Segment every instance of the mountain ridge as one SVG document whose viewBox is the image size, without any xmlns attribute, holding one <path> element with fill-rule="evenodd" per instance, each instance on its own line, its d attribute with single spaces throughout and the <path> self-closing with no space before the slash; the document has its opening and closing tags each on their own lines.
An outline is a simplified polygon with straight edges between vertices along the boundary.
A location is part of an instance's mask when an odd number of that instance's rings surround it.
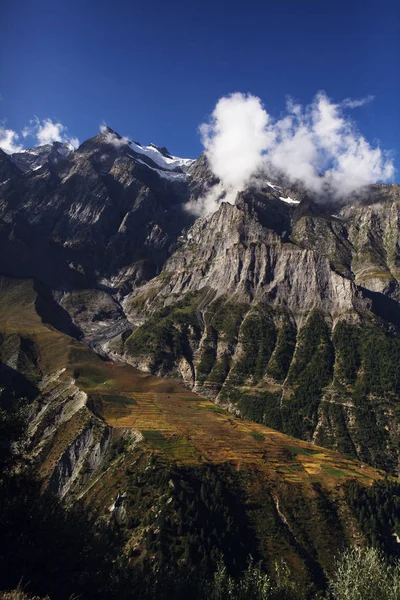
<svg viewBox="0 0 400 600">
<path fill-rule="evenodd" d="M 378 519 L 365 525 L 353 499 L 371 494 L 373 510 L 387 510 L 379 504 L 381 490 L 384 498 L 400 468 L 400 333 L 399 240 L 400 186 L 372 185 L 356 203 L 320 202 L 300 186 L 261 177 L 238 194 L 233 204 L 222 201 L 214 213 L 198 217 L 189 210 L 217 185 L 220 196 L 224 193 L 205 156 L 186 162 L 153 145 L 142 146 L 106 129 L 72 152 L 56 154 L 53 147 L 40 150 L 30 167 L 0 151 L 0 374 L 5 393 L 27 397 L 29 421 L 25 437 L 13 446 L 14 468 L 34 473 L 42 486 L 71 506 L 87 505 L 98 522 L 119 530 L 130 563 L 160 568 L 167 544 L 176 565 L 216 568 L 219 552 L 242 570 L 250 553 L 271 568 L 275 561 L 285 559 L 303 596 L 325 588 L 332 565 L 332 550 L 369 543 L 377 535 L 383 548 L 396 556 L 395 535 L 399 535 L 397 516 L 382 528 Z"/>
</svg>

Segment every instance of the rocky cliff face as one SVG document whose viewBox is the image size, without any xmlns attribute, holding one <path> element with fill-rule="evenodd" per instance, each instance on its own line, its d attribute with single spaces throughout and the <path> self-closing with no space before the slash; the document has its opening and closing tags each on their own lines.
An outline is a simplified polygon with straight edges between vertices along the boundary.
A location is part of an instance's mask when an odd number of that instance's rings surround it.
<svg viewBox="0 0 400 600">
<path fill-rule="evenodd" d="M 270 227 L 263 224 L 258 215 L 253 212 L 251 201 L 246 202 L 246 198 L 239 198 L 236 205 L 223 204 L 217 213 L 197 221 L 187 234 L 187 241 L 167 261 L 161 276 L 166 282 L 159 291 L 160 295 L 177 298 L 190 291 L 197 291 L 206 287 L 213 289 L 215 298 L 221 295 L 235 296 L 235 301 L 255 303 L 265 302 L 277 307 L 282 306 L 291 311 L 297 320 L 314 308 L 319 308 L 334 316 L 356 308 L 362 305 L 362 299 L 351 279 L 343 277 L 333 269 L 328 256 L 292 242 L 289 231 L 290 223 L 289 209 L 278 216 L 281 222 Z M 265 213 L 268 211 L 268 199 L 266 199 Z M 147 288 L 152 289 L 154 284 L 150 283 Z"/>
</svg>

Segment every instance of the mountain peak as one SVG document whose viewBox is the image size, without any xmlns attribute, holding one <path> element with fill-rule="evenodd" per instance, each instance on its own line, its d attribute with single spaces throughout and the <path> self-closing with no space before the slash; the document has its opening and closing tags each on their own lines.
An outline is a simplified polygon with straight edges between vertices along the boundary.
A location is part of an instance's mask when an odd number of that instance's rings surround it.
<svg viewBox="0 0 400 600">
<path fill-rule="evenodd" d="M 117 132 L 107 125 L 102 125 L 100 129 L 101 134 L 105 135 L 110 134 L 120 140 L 122 139 L 122 135 L 121 137 Z"/>
<path fill-rule="evenodd" d="M 67 158 L 74 150 L 74 147 L 68 142 L 53 141 L 47 144 L 23 150 L 23 151 L 11 154 L 11 159 L 21 172 L 27 172 L 38 169 L 48 162 L 51 163 L 56 163 L 60 160 Z"/>
<path fill-rule="evenodd" d="M 173 158 L 169 151 L 168 150 L 165 146 L 160 147 L 153 143 L 150 143 L 149 146 L 155 149 L 166 158 Z"/>
</svg>

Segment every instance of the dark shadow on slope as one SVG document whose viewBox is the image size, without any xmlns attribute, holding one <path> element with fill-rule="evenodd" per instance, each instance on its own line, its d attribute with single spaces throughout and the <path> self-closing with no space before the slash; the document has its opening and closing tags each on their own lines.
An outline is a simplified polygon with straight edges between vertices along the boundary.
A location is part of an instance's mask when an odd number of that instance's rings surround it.
<svg viewBox="0 0 400 600">
<path fill-rule="evenodd" d="M 26 398 L 30 400 L 34 399 L 39 393 L 38 388 L 23 374 L 7 365 L 6 363 L 0 362 L 0 387 L 4 388 L 7 397 L 11 398 L 15 397 L 20 398 Z M 8 406 L 4 407 L 8 409 Z"/>
<path fill-rule="evenodd" d="M 53 241 L 49 240 L 19 215 L 15 215 L 13 223 L 7 223 L 0 219 L 0 273 L 8 277 L 23 278 L 37 278 L 48 283 L 54 288 L 63 290 L 89 287 L 94 285 L 95 281 L 93 277 L 87 276 L 70 267 L 70 263 L 74 261 L 77 257 L 68 255 L 68 251 Z"/>
<path fill-rule="evenodd" d="M 83 338 L 83 333 L 73 322 L 68 312 L 55 301 L 50 290 L 45 284 L 40 281 L 36 280 L 34 284 L 34 289 L 37 293 L 37 297 L 35 303 L 35 308 L 43 323 L 50 325 L 59 331 L 76 339 L 79 340 Z"/>
<path fill-rule="evenodd" d="M 372 309 L 375 314 L 382 319 L 391 323 L 400 328 L 400 304 L 391 298 L 381 293 L 372 291 L 365 288 L 361 288 L 364 295 L 372 301 Z"/>
</svg>

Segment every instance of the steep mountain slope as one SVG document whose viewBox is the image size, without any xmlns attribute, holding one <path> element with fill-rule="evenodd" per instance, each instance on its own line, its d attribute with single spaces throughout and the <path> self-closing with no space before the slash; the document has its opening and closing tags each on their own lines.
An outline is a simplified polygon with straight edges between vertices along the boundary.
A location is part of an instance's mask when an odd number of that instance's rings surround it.
<svg viewBox="0 0 400 600">
<path fill-rule="evenodd" d="M 102 360 L 87 347 L 43 322 L 36 311 L 39 298 L 30 281 L 16 281 L 2 278 L 0 300 L 1 360 L 8 384 L 18 389 L 20 382 L 12 377 L 16 373 L 32 386 L 28 434 L 18 460 L 34 468 L 46 486 L 71 502 L 81 499 L 91 503 L 92 509 L 125 527 L 126 543 L 139 561 L 162 552 L 164 535 L 171 536 L 173 560 L 189 560 L 184 549 L 199 544 L 191 550 L 199 559 L 204 555 L 216 561 L 213 548 L 224 551 L 228 559 L 244 561 L 250 552 L 269 563 L 283 557 L 294 571 L 300 589 L 310 589 L 312 582 L 322 586 L 324 578 L 323 570 L 332 568 L 332 549 L 364 539 L 351 508 L 346 491 L 350 480 L 356 480 L 362 487 L 382 478 L 382 473 L 330 451 L 291 438 L 266 427 L 233 417 L 210 402 L 172 382 L 141 373 L 128 365 Z M 183 509 L 194 513 L 183 526 L 179 525 Z M 217 502 L 213 510 L 208 502 Z M 200 498 L 193 492 L 198 488 Z"/>
</svg>

